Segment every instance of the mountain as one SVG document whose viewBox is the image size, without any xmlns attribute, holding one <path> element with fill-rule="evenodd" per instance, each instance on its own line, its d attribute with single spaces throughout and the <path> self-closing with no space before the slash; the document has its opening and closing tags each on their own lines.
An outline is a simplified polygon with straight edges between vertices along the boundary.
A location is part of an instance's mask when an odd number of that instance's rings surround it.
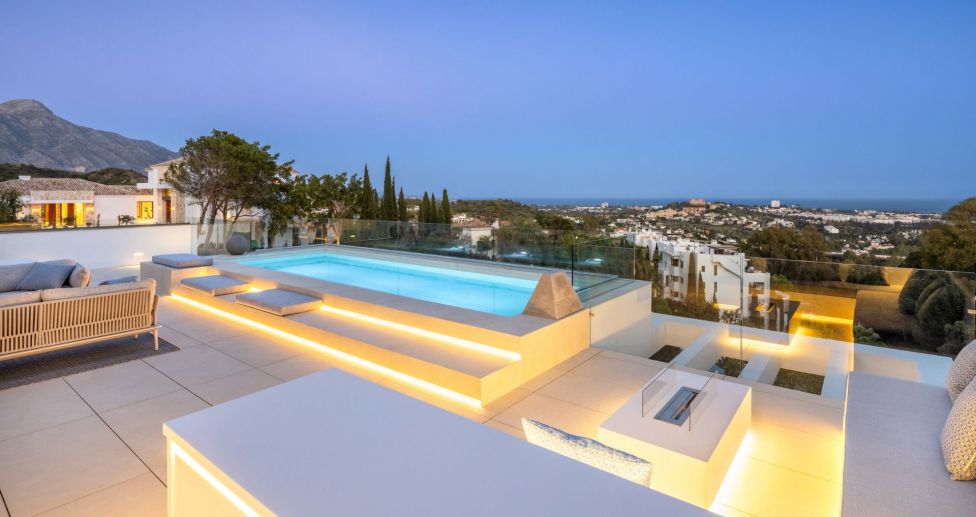
<svg viewBox="0 0 976 517">
<path fill-rule="evenodd" d="M 29 176 L 37 178 L 78 178 L 108 185 L 134 185 L 145 180 L 144 174 L 132 170 L 116 168 L 105 168 L 86 173 L 44 168 L 23 164 L 0 163 L 0 182 L 17 178 L 21 176 Z"/>
<path fill-rule="evenodd" d="M 0 104 L 0 163 L 24 163 L 46 168 L 84 172 L 108 168 L 117 168 L 143 171 L 146 166 L 175 158 L 178 154 L 148 141 L 130 139 L 115 133 L 79 126 L 59 117 L 40 102 L 28 99 L 19 99 Z"/>
</svg>

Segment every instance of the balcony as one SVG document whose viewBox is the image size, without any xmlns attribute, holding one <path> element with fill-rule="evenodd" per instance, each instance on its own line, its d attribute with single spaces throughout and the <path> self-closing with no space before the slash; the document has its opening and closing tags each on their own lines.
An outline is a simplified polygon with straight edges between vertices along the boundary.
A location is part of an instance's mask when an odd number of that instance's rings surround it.
<svg viewBox="0 0 976 517">
<path fill-rule="evenodd" d="M 162 296 L 158 310 L 161 338 L 178 350 L 0 390 L 0 451 L 0 493 L 10 515 L 163 514 L 167 511 L 167 446 L 163 423 L 323 370 L 337 369 L 522 440 L 522 418 L 533 419 L 577 435 L 608 442 L 608 422 L 634 400 L 654 401 L 654 387 L 670 376 L 701 379 L 697 388 L 706 395 L 716 386 L 748 387 L 751 416 L 705 503 L 662 484 L 679 471 L 657 459 L 650 487 L 721 515 L 841 515 L 845 484 L 845 419 L 851 371 L 942 387 L 951 360 L 936 344 L 934 319 L 952 319 L 942 312 L 900 310 L 899 296 L 927 275 L 965 292 L 959 319 L 972 323 L 972 275 L 887 268 L 876 270 L 827 263 L 802 263 L 750 258 L 730 286 L 689 285 L 687 300 L 666 299 L 652 278 L 640 279 L 634 249 L 589 242 L 545 250 L 525 241 L 477 260 L 475 244 L 462 256 L 445 252 L 457 244 L 427 238 L 408 242 L 384 228 L 346 222 L 341 245 L 368 254 L 405 253 L 429 266 L 497 268 L 560 269 L 568 271 L 590 317 L 584 331 L 585 347 L 515 383 L 501 395 L 472 404 L 434 388 L 443 376 L 416 381 L 424 369 L 400 370 L 397 362 L 377 363 L 327 352 L 329 340 L 312 341 L 270 320 L 251 321 L 223 305 L 200 298 L 189 304 L 182 296 Z M 403 347 L 428 350 L 428 359 L 457 368 L 480 368 L 487 360 L 479 350 L 440 348 L 434 360 L 428 338 L 396 330 Z M 404 291 L 388 293 L 364 314 L 389 322 L 391 313 L 381 310 L 411 295 Z M 691 408 L 691 426 L 708 420 L 717 407 L 716 397 Z M 328 230 L 295 231 L 295 243 L 307 245 L 328 237 Z M 136 273 L 130 265 L 97 269 L 95 281 Z M 494 258 L 525 250 L 535 263 L 501 264 Z M 235 260 L 221 257 L 213 266 L 219 271 L 233 271 Z M 374 337 L 391 330 L 367 329 L 377 322 L 357 320 Z M 397 324 L 422 325 L 423 319 L 396 320 Z M 270 275 L 266 279 L 287 283 L 289 277 Z M 425 303 L 410 301 L 419 315 Z M 362 299 L 343 308 L 366 307 Z M 384 238 L 364 238 L 372 230 Z"/>
</svg>

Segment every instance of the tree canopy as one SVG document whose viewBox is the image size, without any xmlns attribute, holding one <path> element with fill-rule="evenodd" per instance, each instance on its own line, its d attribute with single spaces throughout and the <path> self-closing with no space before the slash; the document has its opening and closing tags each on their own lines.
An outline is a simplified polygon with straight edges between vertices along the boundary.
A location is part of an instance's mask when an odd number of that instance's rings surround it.
<svg viewBox="0 0 976 517">
<path fill-rule="evenodd" d="M 959 271 L 976 272 L 976 197 L 971 197 L 950 208 L 944 215 L 943 222 L 935 225 L 924 232 L 921 237 L 921 265 L 926 268 Z"/>
</svg>

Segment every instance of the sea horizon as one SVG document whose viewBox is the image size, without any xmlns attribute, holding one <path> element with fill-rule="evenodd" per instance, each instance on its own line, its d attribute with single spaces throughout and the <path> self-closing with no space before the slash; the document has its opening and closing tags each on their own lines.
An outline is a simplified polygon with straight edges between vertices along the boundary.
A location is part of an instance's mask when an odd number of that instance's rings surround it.
<svg viewBox="0 0 976 517">
<path fill-rule="evenodd" d="M 865 210 L 892 212 L 930 213 L 942 214 L 966 197 L 955 199 L 915 198 L 841 198 L 837 199 L 815 198 L 706 198 L 706 202 L 723 202 L 737 205 L 768 206 L 773 199 L 778 199 L 782 206 L 798 206 L 804 208 L 814 208 L 846 211 Z M 685 202 L 691 199 L 686 197 L 628 198 L 568 197 L 564 198 L 550 197 L 514 197 L 513 200 L 527 204 L 543 206 L 597 206 L 605 202 L 612 206 L 661 206 L 676 202 Z"/>
</svg>

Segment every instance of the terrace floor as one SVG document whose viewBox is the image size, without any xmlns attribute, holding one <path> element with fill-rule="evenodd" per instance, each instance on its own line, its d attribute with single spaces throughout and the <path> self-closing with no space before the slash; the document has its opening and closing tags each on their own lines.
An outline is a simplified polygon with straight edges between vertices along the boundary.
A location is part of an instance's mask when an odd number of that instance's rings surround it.
<svg viewBox="0 0 976 517">
<path fill-rule="evenodd" d="M 519 420 L 525 416 L 595 439 L 597 426 L 666 364 L 599 349 L 586 350 L 485 408 L 476 411 L 350 365 L 338 363 L 278 337 L 205 314 L 163 297 L 159 306 L 160 336 L 182 350 L 0 392 L 0 497 L 0 516 L 57 515 L 165 515 L 166 447 L 161 430 L 164 421 L 324 369 L 337 367 L 522 439 Z M 843 403 L 767 385 L 753 385 L 753 425 L 711 510 L 724 515 L 834 515 L 839 514 L 843 460 Z"/>
</svg>

